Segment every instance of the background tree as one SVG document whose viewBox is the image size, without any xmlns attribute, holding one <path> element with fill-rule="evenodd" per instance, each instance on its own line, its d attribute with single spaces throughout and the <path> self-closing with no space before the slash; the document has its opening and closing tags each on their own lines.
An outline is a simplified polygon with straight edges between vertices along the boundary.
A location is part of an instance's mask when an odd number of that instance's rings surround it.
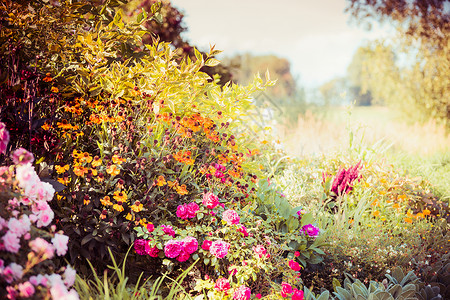
<svg viewBox="0 0 450 300">
<path fill-rule="evenodd" d="M 372 93 L 390 103 L 395 103 L 408 112 L 412 109 L 420 113 L 412 115 L 423 120 L 433 118 L 442 122 L 450 129 L 450 80 L 448 74 L 450 66 L 450 9 L 448 9 L 449 1 L 416 0 L 412 1 L 376 0 L 350 0 L 346 11 L 351 12 L 353 17 L 361 21 L 369 22 L 374 19 L 382 21 L 390 21 L 397 26 L 398 36 L 392 42 L 389 50 L 385 44 L 379 42 L 370 46 L 370 51 L 373 56 L 366 70 L 367 74 L 363 76 Z M 389 51 L 394 51 L 406 57 L 405 61 L 402 65 L 396 64 Z"/>
</svg>

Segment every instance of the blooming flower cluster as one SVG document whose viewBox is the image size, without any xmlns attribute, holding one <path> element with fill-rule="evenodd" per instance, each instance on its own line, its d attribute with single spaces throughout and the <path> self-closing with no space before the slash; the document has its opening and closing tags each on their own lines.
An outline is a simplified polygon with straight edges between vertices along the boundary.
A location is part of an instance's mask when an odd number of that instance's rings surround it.
<svg viewBox="0 0 450 300">
<path fill-rule="evenodd" d="M 311 224 L 306 224 L 308 225 L 304 225 L 300 230 L 304 235 L 309 235 L 307 236 L 312 237 L 314 238 L 318 237 L 320 231 L 319 228 Z"/>
<path fill-rule="evenodd" d="M 178 261 L 181 262 L 187 261 L 190 257 L 190 255 L 194 253 L 198 248 L 198 241 L 193 237 L 188 236 L 181 240 L 175 240 L 171 239 L 165 243 L 164 252 L 166 257 L 173 258 L 177 258 Z"/>
<path fill-rule="evenodd" d="M 226 256 L 231 245 L 228 243 L 220 240 L 214 241 L 204 240 L 203 244 L 201 245 L 202 249 L 208 251 L 213 255 L 218 258 L 222 258 Z"/>
<path fill-rule="evenodd" d="M 4 123 L 0 122 L 0 154 L 6 154 L 6 149 L 10 138 L 8 130 L 7 131 L 6 126 Z"/>
<path fill-rule="evenodd" d="M 282 288 L 281 293 L 280 293 L 283 298 L 285 298 L 292 294 L 292 300 L 304 300 L 304 292 L 301 290 L 300 290 L 293 288 L 292 287 L 289 283 L 283 282 L 282 283 Z"/>
<path fill-rule="evenodd" d="M 354 166 L 347 168 L 349 169 L 341 168 L 339 169 L 334 179 L 333 180 L 331 190 L 335 195 L 339 196 L 348 193 L 352 190 L 353 186 L 353 182 L 360 177 L 359 170 L 361 166 L 361 162 L 359 162 Z M 328 175 L 324 174 L 323 175 L 324 182 Z"/>
<path fill-rule="evenodd" d="M 62 256 L 67 254 L 69 237 L 59 232 L 54 232 L 56 227 L 52 227 L 49 233 L 52 237 L 50 242 L 40 236 L 36 236 L 36 231 L 33 227 L 39 227 L 43 229 L 53 221 L 54 213 L 48 204 L 53 198 L 55 191 L 51 185 L 41 181 L 31 164 L 34 159 L 33 155 L 21 147 L 12 153 L 11 158 L 16 165 L 9 167 L 0 167 L 0 189 L 13 192 L 20 196 L 8 200 L 5 208 L 9 216 L 8 220 L 0 217 L 0 252 L 8 252 L 13 254 L 14 260 L 9 262 L 10 255 L 1 255 L 0 264 L 0 282 L 6 283 L 6 290 L 8 299 L 40 297 L 41 293 L 50 294 L 53 299 L 78 299 L 78 294 L 74 289 L 68 290 L 74 284 L 76 272 L 70 266 L 66 267 L 62 275 L 57 273 L 49 274 L 30 275 L 40 271 L 35 270 L 42 267 L 41 262 L 52 259 L 55 255 Z M 6 149 L 8 135 L 4 128 L 4 124 L 0 122 L 0 142 L 5 144 L 0 146 Z"/>
<path fill-rule="evenodd" d="M 243 286 L 240 286 L 235 290 L 233 295 L 233 299 L 238 300 L 246 300 L 250 299 L 251 295 L 251 290 L 250 288 L 245 286 L 246 285 L 241 285 Z"/>
</svg>

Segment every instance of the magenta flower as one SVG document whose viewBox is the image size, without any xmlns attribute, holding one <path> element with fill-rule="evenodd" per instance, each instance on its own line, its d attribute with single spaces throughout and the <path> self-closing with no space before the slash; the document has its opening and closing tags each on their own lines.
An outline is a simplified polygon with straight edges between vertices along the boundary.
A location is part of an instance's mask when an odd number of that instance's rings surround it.
<svg viewBox="0 0 450 300">
<path fill-rule="evenodd" d="M 148 243 L 148 241 L 143 239 L 136 239 L 134 243 L 134 248 L 137 254 L 139 255 L 143 255 L 147 254 L 145 250 L 146 250 L 146 246 Z"/>
<path fill-rule="evenodd" d="M 281 295 L 283 298 L 287 297 L 287 295 L 292 293 L 292 286 L 289 284 L 285 282 L 282 282 L 282 286 Z"/>
<path fill-rule="evenodd" d="M 186 261 L 190 258 L 190 254 L 188 253 L 183 249 L 182 249 L 180 253 L 177 257 L 177 261 L 181 262 L 185 262 Z"/>
<path fill-rule="evenodd" d="M 299 271 L 301 270 L 301 266 L 295 261 L 294 260 L 290 260 L 289 263 L 288 262 L 290 268 L 295 271 Z"/>
<path fill-rule="evenodd" d="M 292 300 L 304 300 L 304 294 L 303 290 L 299 290 L 295 289 L 293 291 Z"/>
<path fill-rule="evenodd" d="M 145 251 L 149 256 L 154 257 L 158 257 L 159 251 L 160 251 L 156 246 L 151 248 L 149 243 L 146 243 L 145 247 Z"/>
<path fill-rule="evenodd" d="M 240 217 L 237 212 L 231 209 L 230 209 L 223 211 L 223 217 L 222 215 L 223 220 L 227 222 L 229 226 L 230 225 L 235 224 L 239 224 L 240 220 Z"/>
<path fill-rule="evenodd" d="M 0 153 L 6 154 L 6 149 L 10 139 L 9 133 L 6 128 L 6 125 L 2 122 L 0 122 Z"/>
<path fill-rule="evenodd" d="M 210 192 L 209 192 L 203 195 L 203 197 L 202 204 L 209 209 L 212 209 L 216 207 L 219 203 L 218 197 L 214 194 Z"/>
<path fill-rule="evenodd" d="M 237 229 L 237 231 L 242 233 L 244 237 L 247 237 L 249 235 L 247 231 L 247 229 L 243 224 L 241 227 Z"/>
<path fill-rule="evenodd" d="M 236 289 L 233 295 L 233 299 L 238 300 L 246 300 L 250 299 L 251 295 L 251 289 L 247 287 L 244 284 Z"/>
<path fill-rule="evenodd" d="M 175 237 L 175 231 L 174 231 L 172 226 L 170 225 L 161 225 L 161 227 L 164 233 L 173 237 Z"/>
<path fill-rule="evenodd" d="M 155 229 L 153 224 L 152 223 L 148 223 L 146 226 L 147 229 L 150 233 L 154 231 L 154 229 Z"/>
<path fill-rule="evenodd" d="M 164 252 L 166 256 L 170 258 L 174 258 L 178 256 L 181 252 L 183 249 L 183 242 L 176 240 L 170 240 L 165 243 L 165 245 Z"/>
<path fill-rule="evenodd" d="M 206 251 L 209 251 L 210 247 L 212 243 L 212 241 L 206 240 L 204 240 L 202 244 L 201 248 Z"/>
<path fill-rule="evenodd" d="M 198 242 L 196 238 L 188 236 L 189 237 L 186 237 L 182 240 L 183 244 L 183 249 L 189 254 L 191 254 L 198 250 Z"/>
<path fill-rule="evenodd" d="M 311 224 L 307 224 L 302 227 L 300 231 L 304 234 L 309 236 L 315 238 L 319 235 L 319 228 Z"/>
<path fill-rule="evenodd" d="M 230 289 L 231 287 L 229 282 L 228 279 L 221 277 L 219 278 L 218 278 L 214 286 L 214 289 L 218 291 L 226 291 Z"/>
<path fill-rule="evenodd" d="M 192 202 L 188 204 L 187 205 L 188 212 L 188 216 L 189 218 L 193 218 L 195 217 L 197 212 L 199 209 L 199 207 L 197 203 L 196 202 Z"/>
<path fill-rule="evenodd" d="M 256 256 L 260 257 L 260 258 L 264 256 L 267 252 L 267 251 L 263 245 L 256 245 L 258 246 L 253 246 L 253 248 L 252 248 Z"/>
<path fill-rule="evenodd" d="M 188 218 L 188 209 L 186 204 L 182 204 L 184 205 L 180 205 L 177 207 L 177 211 L 176 213 L 177 217 L 178 217 L 185 220 Z"/>
<path fill-rule="evenodd" d="M 218 241 L 213 241 L 209 249 L 210 253 L 218 258 L 222 258 L 226 256 L 231 245 L 228 243 L 220 240 Z"/>
<path fill-rule="evenodd" d="M 361 162 L 358 162 L 355 166 L 351 167 L 346 170 L 345 168 L 340 168 L 333 180 L 331 190 L 335 195 L 339 196 L 348 193 L 352 190 L 353 186 L 353 182 L 360 177 L 359 170 L 361 166 Z"/>
</svg>

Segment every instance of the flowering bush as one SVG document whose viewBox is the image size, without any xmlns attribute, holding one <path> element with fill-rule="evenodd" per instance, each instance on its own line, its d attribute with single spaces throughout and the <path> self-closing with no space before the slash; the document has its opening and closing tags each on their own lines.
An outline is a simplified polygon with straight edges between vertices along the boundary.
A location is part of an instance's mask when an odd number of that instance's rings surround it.
<svg viewBox="0 0 450 300">
<path fill-rule="evenodd" d="M 0 213 L 0 252 L 2 252 L 0 262 L 0 283 L 7 288 L 0 290 L 0 296 L 10 299 L 23 298 L 42 298 L 51 297 L 55 299 L 78 299 L 78 295 L 75 290 L 70 289 L 75 280 L 75 271 L 69 266 L 56 269 L 52 259 L 56 256 L 64 256 L 67 251 L 68 237 L 55 229 L 55 225 L 49 226 L 53 220 L 54 214 L 48 204 L 53 198 L 55 192 L 52 186 L 46 182 L 42 182 L 31 165 L 34 159 L 32 154 L 23 149 L 18 149 L 12 153 L 12 160 L 17 164 L 13 165 L 0 167 L 0 200 L 3 208 Z M 7 144 L 4 133 L 1 142 Z M 0 128 L 4 128 L 4 124 L 0 122 Z M 58 270 L 53 274 L 52 270 Z"/>
</svg>

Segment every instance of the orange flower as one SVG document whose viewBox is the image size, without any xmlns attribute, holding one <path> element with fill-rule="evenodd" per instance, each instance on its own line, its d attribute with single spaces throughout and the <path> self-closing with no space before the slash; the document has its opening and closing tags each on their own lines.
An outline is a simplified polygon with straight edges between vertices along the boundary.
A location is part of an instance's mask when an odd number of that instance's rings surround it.
<svg viewBox="0 0 450 300">
<path fill-rule="evenodd" d="M 119 191 L 115 191 L 114 194 L 113 198 L 117 201 L 120 201 L 125 202 L 127 199 L 127 194 L 123 192 Z"/>
<path fill-rule="evenodd" d="M 416 216 L 418 218 L 425 218 L 425 215 L 422 213 L 417 213 Z"/>
<path fill-rule="evenodd" d="M 138 201 L 137 201 L 131 206 L 129 207 L 135 212 L 139 212 L 143 210 L 143 204 L 142 204 Z"/>
<path fill-rule="evenodd" d="M 47 123 L 46 123 L 40 127 L 45 130 L 48 130 L 52 127 Z"/>
<path fill-rule="evenodd" d="M 102 160 L 99 156 L 95 156 L 93 159 L 92 163 L 92 167 L 97 167 L 101 165 L 102 164 Z"/>
<path fill-rule="evenodd" d="M 84 198 L 83 203 L 85 204 L 83 205 L 88 205 L 90 203 L 90 199 L 88 198 Z"/>
<path fill-rule="evenodd" d="M 120 204 L 114 204 L 113 206 L 113 210 L 114 209 L 119 212 L 125 211 L 124 210 L 124 209 L 122 205 Z"/>
<path fill-rule="evenodd" d="M 101 204 L 105 206 L 109 206 L 113 204 L 110 200 L 110 197 L 108 196 L 103 197 L 105 198 L 100 199 Z"/>
<path fill-rule="evenodd" d="M 56 93 L 60 92 L 58 91 L 60 90 L 56 87 L 52 87 L 51 90 L 51 92 Z"/>
<path fill-rule="evenodd" d="M 431 211 L 427 209 L 423 210 L 423 215 L 428 216 L 426 215 L 430 215 Z"/>
<path fill-rule="evenodd" d="M 80 160 L 80 162 L 85 162 L 89 163 L 91 162 L 93 158 L 92 157 L 88 152 L 85 152 L 79 156 Z"/>
<path fill-rule="evenodd" d="M 126 159 L 124 158 L 122 158 L 117 155 L 113 155 L 112 160 L 114 164 L 118 164 L 119 165 L 126 161 Z"/>
<path fill-rule="evenodd" d="M 179 195 L 184 195 L 188 194 L 188 192 L 186 188 L 186 185 L 184 184 L 180 185 L 182 186 L 178 186 L 177 185 L 176 190 Z"/>
<path fill-rule="evenodd" d="M 76 175 L 82 177 L 88 172 L 88 169 L 82 166 L 74 166 L 73 170 L 75 174 Z"/>
<path fill-rule="evenodd" d="M 380 212 L 377 210 L 373 212 L 372 213 L 373 216 L 378 217 L 380 216 Z"/>
<path fill-rule="evenodd" d="M 169 181 L 167 182 L 169 187 L 172 188 L 176 188 L 178 186 L 178 182 L 176 179 L 175 181 L 171 182 L 173 181 Z"/>
<path fill-rule="evenodd" d="M 167 184 L 167 183 L 165 179 L 161 174 L 159 177 L 158 175 L 157 182 L 157 186 L 163 186 Z"/>
<path fill-rule="evenodd" d="M 404 218 L 404 221 L 408 223 L 412 223 L 413 222 L 411 218 Z"/>
<path fill-rule="evenodd" d="M 89 119 L 92 123 L 99 124 L 101 123 L 101 120 L 98 114 L 91 114 L 89 117 Z"/>
<path fill-rule="evenodd" d="M 72 153 L 72 157 L 77 158 L 82 154 L 82 152 L 78 150 L 74 149 Z"/>
<path fill-rule="evenodd" d="M 400 209 L 400 205 L 398 203 L 394 203 L 393 208 L 398 209 Z"/>
<path fill-rule="evenodd" d="M 107 167 L 107 173 L 113 176 L 117 176 L 120 172 L 120 168 L 119 170 L 116 165 L 109 165 L 111 166 Z"/>
<path fill-rule="evenodd" d="M 46 82 L 51 82 L 53 80 L 50 73 L 48 73 L 47 72 L 46 77 L 43 78 L 43 81 Z"/>
<path fill-rule="evenodd" d="M 59 166 L 60 165 L 55 165 L 55 168 L 58 174 L 61 174 L 68 170 L 69 170 L 69 165 Z"/>
<path fill-rule="evenodd" d="M 57 181 L 64 185 L 66 185 L 70 183 L 71 179 L 72 178 L 66 177 L 62 177 L 64 178 L 58 178 Z"/>
</svg>

